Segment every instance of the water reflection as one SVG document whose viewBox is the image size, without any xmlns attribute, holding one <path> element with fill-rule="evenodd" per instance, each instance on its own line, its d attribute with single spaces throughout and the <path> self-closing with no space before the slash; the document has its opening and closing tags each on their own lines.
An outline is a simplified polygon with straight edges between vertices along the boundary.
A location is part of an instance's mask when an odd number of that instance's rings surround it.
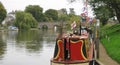
<svg viewBox="0 0 120 65">
<path fill-rule="evenodd" d="M 46 65 L 50 65 L 50 59 L 53 55 L 54 45 L 55 43 L 56 33 L 51 30 L 33 30 L 29 31 L 7 31 L 3 33 L 0 34 L 0 57 L 2 57 L 2 60 L 0 60 L 0 65 L 18 65 L 16 64 L 25 65 L 41 65 L 39 64 Z M 16 60 L 19 59 L 21 60 Z"/>
<path fill-rule="evenodd" d="M 3 58 L 6 51 L 6 44 L 4 39 L 4 35 L 3 37 L 1 30 L 0 33 L 0 60 Z"/>
<path fill-rule="evenodd" d="M 25 48 L 26 48 L 28 52 L 35 52 L 33 53 L 37 52 L 42 49 L 43 45 L 42 43 L 43 37 L 42 32 L 41 32 L 38 30 L 34 31 L 22 31 L 18 32 L 18 35 L 16 37 L 16 43 L 18 44 L 15 44 L 19 47 L 25 46 Z"/>
</svg>

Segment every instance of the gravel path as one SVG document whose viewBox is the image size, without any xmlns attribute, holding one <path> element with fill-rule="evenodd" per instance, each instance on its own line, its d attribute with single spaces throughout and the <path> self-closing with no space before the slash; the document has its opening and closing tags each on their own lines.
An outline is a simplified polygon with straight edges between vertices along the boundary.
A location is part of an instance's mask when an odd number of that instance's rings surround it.
<svg viewBox="0 0 120 65">
<path fill-rule="evenodd" d="M 103 45 L 101 43 L 99 48 L 100 50 L 100 54 L 99 58 L 100 56 L 99 60 L 105 65 L 120 65 L 120 64 L 119 64 L 115 61 L 110 58 L 107 54 Z"/>
</svg>

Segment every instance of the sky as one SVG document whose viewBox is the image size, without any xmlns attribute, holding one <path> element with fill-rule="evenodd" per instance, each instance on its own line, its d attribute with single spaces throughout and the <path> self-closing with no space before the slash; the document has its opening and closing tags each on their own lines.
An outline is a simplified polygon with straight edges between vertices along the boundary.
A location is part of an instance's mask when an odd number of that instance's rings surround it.
<svg viewBox="0 0 120 65">
<path fill-rule="evenodd" d="M 77 1 L 72 3 L 70 3 L 66 0 L 0 0 L 4 6 L 7 11 L 7 13 L 8 13 L 15 10 L 20 10 L 24 11 L 25 7 L 29 5 L 38 5 L 43 8 L 43 11 L 45 11 L 49 9 L 54 9 L 59 10 L 63 8 L 66 8 L 69 13 L 69 8 L 74 8 L 75 13 L 78 15 L 80 15 L 82 11 L 83 5 L 82 0 Z M 89 14 L 88 12 L 89 16 L 92 16 L 92 12 L 91 9 L 87 9 L 89 10 Z"/>
</svg>

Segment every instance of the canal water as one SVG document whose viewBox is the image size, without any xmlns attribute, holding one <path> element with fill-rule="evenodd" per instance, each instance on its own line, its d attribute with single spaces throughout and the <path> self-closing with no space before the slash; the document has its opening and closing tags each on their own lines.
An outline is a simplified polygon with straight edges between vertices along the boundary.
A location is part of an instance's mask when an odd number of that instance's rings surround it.
<svg viewBox="0 0 120 65">
<path fill-rule="evenodd" d="M 29 31 L 0 31 L 0 65 L 50 65 L 50 60 L 53 56 L 55 43 L 55 40 L 57 33 L 51 30 L 33 30 Z"/>
</svg>

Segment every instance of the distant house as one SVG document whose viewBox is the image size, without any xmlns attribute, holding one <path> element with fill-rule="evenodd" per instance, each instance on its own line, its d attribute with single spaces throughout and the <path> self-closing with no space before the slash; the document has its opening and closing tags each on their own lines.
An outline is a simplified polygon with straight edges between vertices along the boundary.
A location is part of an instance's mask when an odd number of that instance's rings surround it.
<svg viewBox="0 0 120 65">
<path fill-rule="evenodd" d="M 13 25 L 13 23 L 15 19 L 15 12 L 11 11 L 13 12 L 8 13 L 5 19 L 3 20 L 2 25 L 7 25 L 8 26 Z"/>
</svg>

